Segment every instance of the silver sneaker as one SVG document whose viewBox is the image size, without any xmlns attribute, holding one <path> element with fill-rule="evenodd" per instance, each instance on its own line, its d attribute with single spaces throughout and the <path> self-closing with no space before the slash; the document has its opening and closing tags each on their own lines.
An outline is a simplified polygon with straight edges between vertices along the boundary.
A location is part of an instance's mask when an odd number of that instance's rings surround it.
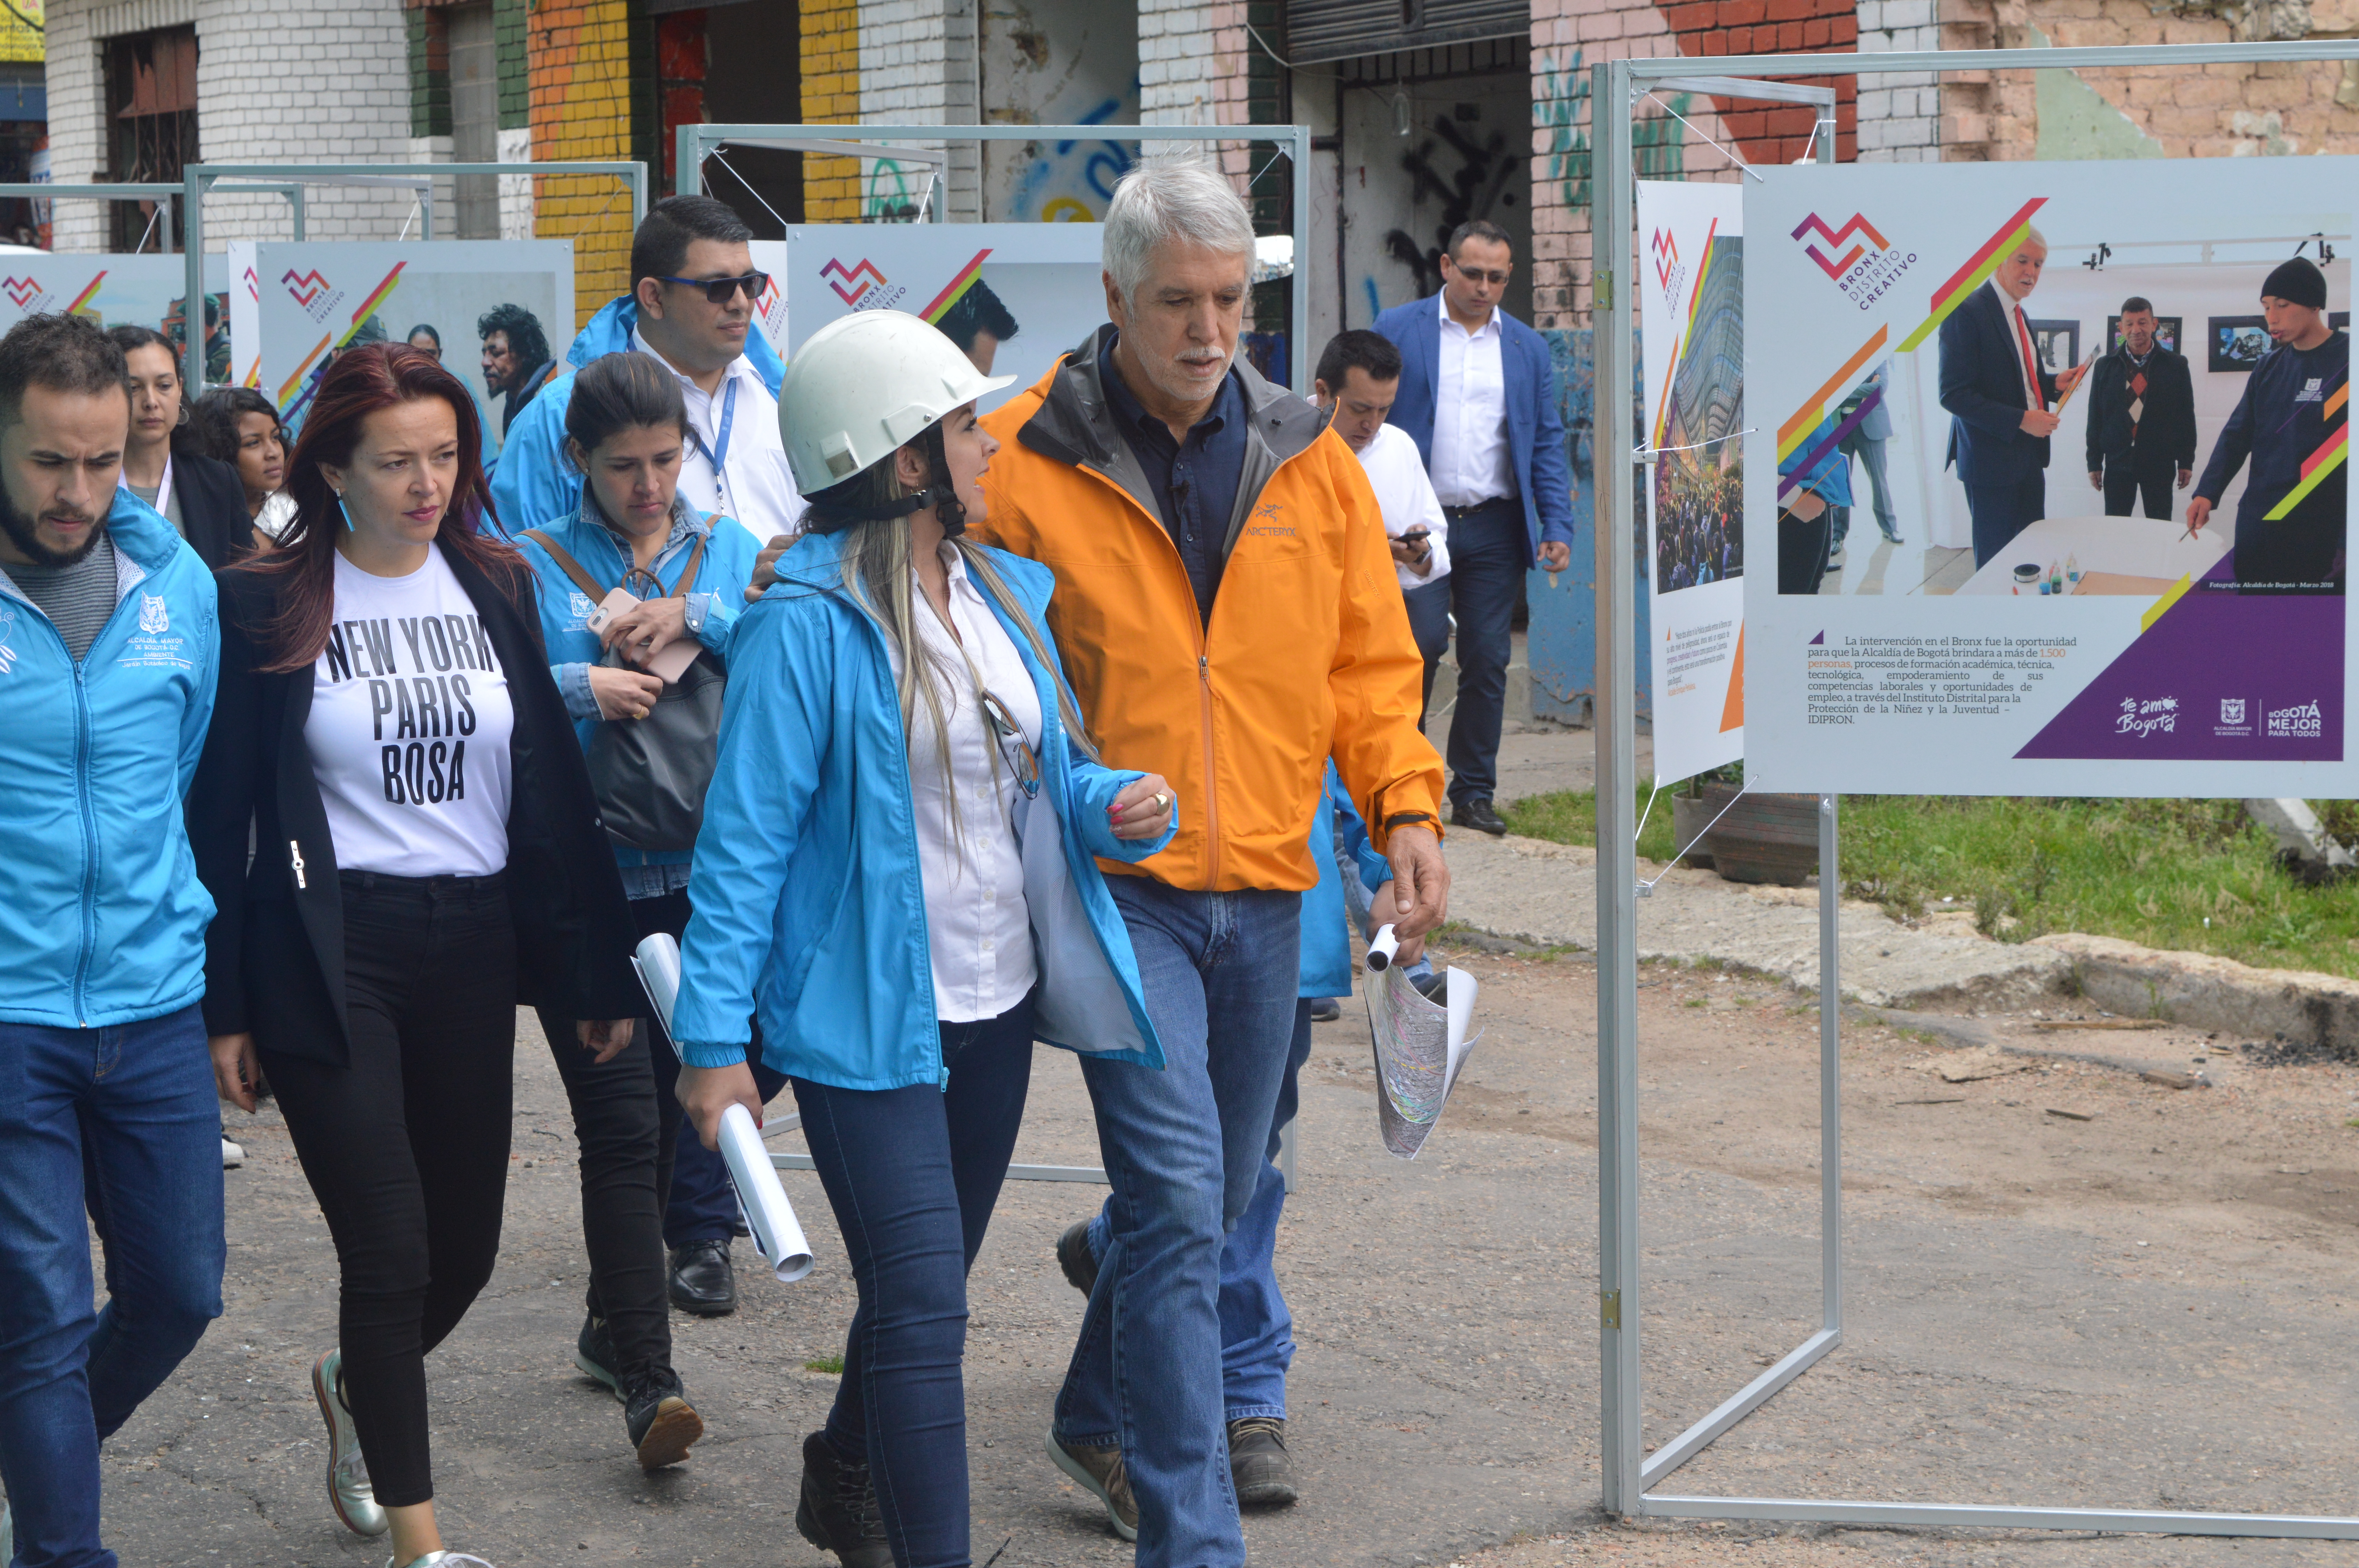
<svg viewBox="0 0 2359 1568">
<path fill-rule="evenodd" d="M 326 1480 L 330 1501 L 338 1519 L 353 1532 L 369 1538 L 386 1533 L 389 1527 L 387 1516 L 375 1498 L 351 1414 L 341 1391 L 341 1349 L 332 1349 L 320 1357 L 311 1373 L 315 1396 L 329 1430 L 329 1459 Z"/>
<path fill-rule="evenodd" d="M 422 1554 L 405 1566 L 389 1558 L 386 1568 L 460 1568 L 463 1565 L 473 1565 L 476 1568 L 495 1568 L 492 1563 L 471 1554 L 439 1550 Z"/>
</svg>

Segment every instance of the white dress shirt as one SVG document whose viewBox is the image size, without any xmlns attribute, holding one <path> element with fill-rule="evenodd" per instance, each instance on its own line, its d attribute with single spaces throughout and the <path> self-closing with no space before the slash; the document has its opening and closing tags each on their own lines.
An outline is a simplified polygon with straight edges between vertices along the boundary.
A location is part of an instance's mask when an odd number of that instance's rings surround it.
<svg viewBox="0 0 2359 1568">
<path fill-rule="evenodd" d="M 1465 507 L 1517 495 L 1507 431 L 1503 361 L 1504 337 L 1496 307 L 1480 329 L 1470 334 L 1450 316 L 1445 296 L 1435 296 L 1440 315 L 1437 393 L 1430 477 L 1442 504 Z"/>
<path fill-rule="evenodd" d="M 1412 565 L 1396 560 L 1397 576 L 1404 590 L 1427 586 L 1446 577 L 1451 568 L 1447 546 L 1448 524 L 1433 486 L 1420 461 L 1414 439 L 1398 427 L 1387 423 L 1380 426 L 1368 444 L 1357 454 L 1378 501 L 1388 538 L 1397 538 L 1419 525 L 1428 530 L 1430 553 L 1422 574 Z"/>
<path fill-rule="evenodd" d="M 683 454 L 678 492 L 702 514 L 717 513 L 739 522 L 762 544 L 777 535 L 797 533 L 805 505 L 791 476 L 779 430 L 777 401 L 749 361 L 742 354 L 729 365 L 715 394 L 705 393 L 656 351 L 635 326 L 631 347 L 669 368 L 679 383 L 693 435 Z M 712 454 L 723 449 L 721 426 L 725 416 L 730 424 L 722 472 L 717 473 Z M 734 417 L 729 414 L 732 386 L 735 387 Z"/>
<path fill-rule="evenodd" d="M 1031 989 L 1038 975 L 1020 853 L 1011 820 L 1020 789 L 1010 757 L 978 704 L 975 675 L 1022 730 L 1025 746 L 1037 750 L 1042 730 L 1038 692 L 1015 644 L 972 581 L 954 546 L 940 547 L 949 577 L 949 603 L 959 637 L 953 640 L 917 584 L 912 585 L 913 619 L 946 719 L 950 770 L 944 774 L 942 744 L 921 697 L 911 723 L 908 762 L 937 1019 L 947 1022 L 993 1019 L 1015 1007 Z M 888 648 L 898 679 L 900 654 Z"/>
<path fill-rule="evenodd" d="M 2017 316 L 2021 305 L 2002 287 L 1995 274 L 1986 283 L 2003 308 L 2006 333 L 2027 408 L 2031 406 L 2032 389 L 2038 384 L 2036 366 L 2026 365 L 2023 336 L 2028 330 L 2028 316 L 2025 313 L 2021 330 L 2017 326 Z M 2043 388 L 2040 406 L 2046 406 Z"/>
</svg>

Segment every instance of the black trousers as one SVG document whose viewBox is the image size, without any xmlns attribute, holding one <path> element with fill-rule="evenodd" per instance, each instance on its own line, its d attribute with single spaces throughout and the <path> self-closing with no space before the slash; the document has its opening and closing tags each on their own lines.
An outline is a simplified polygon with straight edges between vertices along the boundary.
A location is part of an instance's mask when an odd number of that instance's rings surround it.
<svg viewBox="0 0 2359 1568">
<path fill-rule="evenodd" d="M 412 879 L 348 871 L 342 875 L 350 1059 L 342 1067 L 266 1049 L 259 1053 L 336 1248 L 341 1272 L 340 1337 L 347 1397 L 379 1502 L 408 1506 L 432 1498 L 424 1357 L 451 1332 L 492 1274 L 498 1246 L 510 1144 L 516 960 L 505 877 Z"/>
<path fill-rule="evenodd" d="M 1777 517 L 1777 592 L 1782 595 L 1818 594 L 1831 551 L 1831 531 L 1834 508 L 1829 507 L 1813 519 L 1804 520 L 1789 510 L 1781 509 Z"/>
<path fill-rule="evenodd" d="M 625 1388 L 671 1369 L 671 1344 L 662 1220 L 676 1156 L 679 1117 L 668 1113 L 673 1068 L 668 1045 L 659 1051 L 650 1037 L 657 1026 L 640 1019 L 629 1047 L 602 1065 L 579 1044 L 574 1020 L 536 1010 L 564 1085 L 574 1123 L 582 1195 L 582 1231 L 591 1271 L 584 1303 L 592 1315 L 606 1320 Z M 663 931 L 678 938 L 686 930 L 687 903 L 685 892 L 631 902 L 639 937 Z"/>
<path fill-rule="evenodd" d="M 1512 619 L 1534 557 L 1520 499 L 1492 500 L 1473 509 L 1448 509 L 1451 572 L 1448 579 L 1456 628 L 1459 682 L 1446 751 L 1449 770 L 1448 798 L 1454 805 L 1495 795 L 1507 673 L 1512 654 Z"/>
<path fill-rule="evenodd" d="M 2169 466 L 2152 473 L 2140 474 L 2127 462 L 2110 459 L 2104 460 L 2103 478 L 2105 514 L 2118 516 L 2133 516 L 2133 503 L 2143 497 L 2145 517 L 2155 520 L 2168 520 L 2172 516 L 2171 492 L 2177 470 Z"/>
<path fill-rule="evenodd" d="M 2045 516 L 2044 472 L 2035 470 L 2027 476 L 2005 481 L 1967 482 L 1965 486 L 1972 523 L 1972 535 L 1977 569 L 1985 565 L 2032 523 Z"/>
</svg>

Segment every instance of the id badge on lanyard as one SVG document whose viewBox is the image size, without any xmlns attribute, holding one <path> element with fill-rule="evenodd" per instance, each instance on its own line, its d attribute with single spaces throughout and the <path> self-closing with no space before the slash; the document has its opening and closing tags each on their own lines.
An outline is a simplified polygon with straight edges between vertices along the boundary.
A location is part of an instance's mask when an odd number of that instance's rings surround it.
<svg viewBox="0 0 2359 1568">
<path fill-rule="evenodd" d="M 708 448 L 701 432 L 690 421 L 690 436 L 699 450 L 706 456 L 713 470 L 716 502 L 719 509 L 725 512 L 729 509 L 728 486 L 725 471 L 725 460 L 730 444 L 739 383 L 732 376 L 723 397 L 723 411 L 715 442 Z"/>
</svg>

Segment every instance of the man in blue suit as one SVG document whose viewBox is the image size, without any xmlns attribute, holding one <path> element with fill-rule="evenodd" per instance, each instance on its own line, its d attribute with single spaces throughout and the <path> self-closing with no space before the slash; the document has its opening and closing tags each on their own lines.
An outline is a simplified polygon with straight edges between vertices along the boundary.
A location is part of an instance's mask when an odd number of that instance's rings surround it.
<svg viewBox="0 0 2359 1568">
<path fill-rule="evenodd" d="M 1554 573 L 1568 567 L 1572 535 L 1571 475 L 1549 351 L 1535 330 L 1506 316 L 1497 304 L 1513 270 L 1510 237 L 1495 224 L 1477 219 L 1458 226 L 1440 264 L 1444 285 L 1440 294 L 1379 314 L 1373 328 L 1400 349 L 1404 370 L 1388 420 L 1415 439 L 1448 519 L 1460 679 L 1447 750 L 1452 823 L 1498 836 L 1506 830 L 1493 804 L 1514 611 L 1525 574 L 1537 566 Z"/>
<path fill-rule="evenodd" d="M 2038 230 L 2027 230 L 2026 240 L 2003 260 L 1985 287 L 1974 289 L 1940 328 L 1940 402 L 1953 416 L 1948 456 L 1967 492 L 1976 566 L 1984 566 L 2028 524 L 2045 515 L 2044 473 L 2058 417 L 2050 409 L 2056 399 L 2077 385 L 2088 368 L 2083 364 L 2052 375 L 2042 368 L 2021 302 L 2038 287 L 2048 246 Z"/>
</svg>

